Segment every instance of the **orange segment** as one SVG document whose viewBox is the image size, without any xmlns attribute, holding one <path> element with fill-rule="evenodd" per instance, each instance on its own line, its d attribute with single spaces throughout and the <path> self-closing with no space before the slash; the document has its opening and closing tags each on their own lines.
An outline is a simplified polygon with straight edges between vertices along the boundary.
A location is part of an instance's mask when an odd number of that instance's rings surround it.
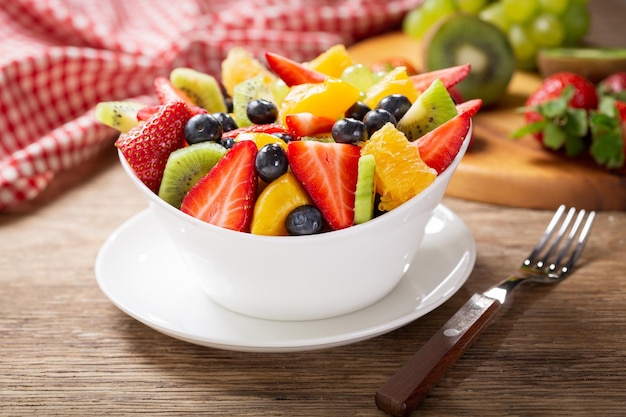
<svg viewBox="0 0 626 417">
<path fill-rule="evenodd" d="M 306 204 L 311 204 L 310 198 L 300 183 L 291 172 L 287 172 L 280 177 L 268 184 L 259 195 L 256 201 L 253 213 L 251 228 L 251 234 L 264 235 L 279 236 L 288 234 L 284 224 L 287 215 L 295 208 Z"/>
<path fill-rule="evenodd" d="M 285 116 L 289 114 L 302 113 L 306 112 L 335 119 L 343 115 L 348 108 L 358 99 L 360 93 L 355 87 L 339 79 L 333 78 L 329 78 L 322 83 L 311 83 L 296 85 L 292 87 L 281 103 L 280 112 L 281 118 L 284 124 Z"/>
<path fill-rule="evenodd" d="M 433 182 L 437 175 L 436 171 L 423 162 L 416 147 L 409 142 L 404 134 L 395 128 L 390 122 L 374 133 L 361 149 L 361 155 L 374 155 L 376 167 L 375 177 L 377 193 L 381 195 L 379 206 L 380 210 L 387 211 L 394 209 L 419 193 Z"/>
<path fill-rule="evenodd" d="M 365 99 L 363 101 L 371 108 L 375 108 L 382 98 L 392 94 L 400 94 L 405 95 L 411 102 L 414 102 L 418 95 L 412 82 L 406 71 L 406 67 L 396 67 L 384 76 L 367 91 Z"/>
<path fill-rule="evenodd" d="M 351 58 L 343 44 L 338 44 L 331 47 L 306 64 L 308 67 L 332 77 L 339 78 L 344 70 L 353 64 L 352 58 Z"/>
<path fill-rule="evenodd" d="M 283 149 L 287 150 L 287 144 L 281 139 L 277 137 L 267 133 L 259 132 L 245 132 L 240 134 L 236 137 L 237 141 L 250 140 L 254 141 L 257 145 L 257 149 L 261 149 L 265 145 L 271 143 L 276 143 L 280 145 Z"/>
<path fill-rule="evenodd" d="M 221 72 L 222 82 L 227 93 L 232 97 L 234 94 L 234 87 L 238 84 L 245 80 L 256 76 L 262 74 L 266 85 L 272 85 L 276 78 L 264 65 L 242 47 L 234 47 L 228 53 L 226 57 L 221 64 Z"/>
</svg>

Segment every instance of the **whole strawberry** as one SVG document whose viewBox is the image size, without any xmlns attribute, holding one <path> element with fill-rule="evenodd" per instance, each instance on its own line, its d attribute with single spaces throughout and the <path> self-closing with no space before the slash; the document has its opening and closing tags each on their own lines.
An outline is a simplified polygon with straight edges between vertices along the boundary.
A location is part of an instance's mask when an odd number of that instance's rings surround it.
<svg viewBox="0 0 626 417">
<path fill-rule="evenodd" d="M 158 192 L 167 160 L 171 152 L 181 147 L 184 142 L 184 127 L 189 117 L 188 106 L 181 101 L 176 101 L 164 105 L 145 122 L 127 132 L 120 135 L 114 144 L 121 152 L 140 180 L 154 192 Z"/>
<path fill-rule="evenodd" d="M 606 77 L 606 78 L 599 82 L 597 88 L 598 94 L 603 96 L 606 95 L 614 97 L 618 100 L 626 102 L 626 72 L 616 72 Z"/>
<path fill-rule="evenodd" d="M 519 137 L 531 133 L 549 149 L 557 150 L 564 148 L 568 156 L 575 156 L 582 152 L 586 147 L 584 140 L 588 132 L 588 111 L 596 109 L 598 105 L 598 97 L 595 86 L 587 79 L 577 74 L 569 72 L 560 72 L 545 78 L 540 87 L 526 100 L 525 117 L 528 124 L 514 135 Z"/>
</svg>

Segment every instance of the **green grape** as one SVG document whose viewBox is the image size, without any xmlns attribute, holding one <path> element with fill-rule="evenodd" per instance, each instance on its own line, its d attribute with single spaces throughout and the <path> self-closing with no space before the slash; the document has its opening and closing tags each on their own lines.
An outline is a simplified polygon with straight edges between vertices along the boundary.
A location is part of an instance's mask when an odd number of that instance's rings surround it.
<svg viewBox="0 0 626 417">
<path fill-rule="evenodd" d="M 560 18 L 565 30 L 563 45 L 568 46 L 574 46 L 578 45 L 589 29 L 590 25 L 590 14 L 588 9 L 586 0 L 571 0 L 567 8 Z"/>
<path fill-rule="evenodd" d="M 403 20 L 402 25 L 402 30 L 406 35 L 415 39 L 421 39 L 431 26 L 431 19 L 424 10 L 422 7 L 413 9 L 406 14 Z"/>
<path fill-rule="evenodd" d="M 374 84 L 381 80 L 381 79 L 389 72 L 382 70 L 374 73 L 372 79 Z"/>
<path fill-rule="evenodd" d="M 538 0 L 502 0 L 504 7 L 504 11 L 508 21 L 515 23 L 523 23 L 529 21 L 532 17 L 538 10 Z"/>
<path fill-rule="evenodd" d="M 422 6 L 433 19 L 438 20 L 443 17 L 453 14 L 457 11 L 455 0 L 425 0 Z"/>
<path fill-rule="evenodd" d="M 529 27 L 529 31 L 532 39 L 539 47 L 556 47 L 561 45 L 565 36 L 565 28 L 557 16 L 553 14 L 543 13 L 533 19 Z"/>
<path fill-rule="evenodd" d="M 545 12 L 558 15 L 562 14 L 567 8 L 569 4 L 569 0 L 539 0 L 539 7 L 542 12 Z"/>
<path fill-rule="evenodd" d="M 484 9 L 487 4 L 488 0 L 456 0 L 456 6 L 458 11 L 474 15 L 477 15 L 480 11 Z"/>
<path fill-rule="evenodd" d="M 509 41 L 513 49 L 516 59 L 518 68 L 521 69 L 530 70 L 534 69 L 536 61 L 537 47 L 529 34 L 523 25 L 519 24 L 513 24 L 510 28 L 509 32 L 507 33 Z"/>
<path fill-rule="evenodd" d="M 277 79 L 274 84 L 271 90 L 273 94 L 275 103 L 279 107 L 285 97 L 290 89 L 282 79 Z"/>
<path fill-rule="evenodd" d="M 510 27 L 510 22 L 508 21 L 504 12 L 504 6 L 502 2 L 496 2 L 489 5 L 479 13 L 479 18 L 496 26 L 501 29 L 504 33 L 507 33 Z"/>
<path fill-rule="evenodd" d="M 361 64 L 355 64 L 346 68 L 341 75 L 341 79 L 357 88 L 359 91 L 364 92 L 366 91 L 374 84 L 372 71 L 367 67 Z"/>
</svg>

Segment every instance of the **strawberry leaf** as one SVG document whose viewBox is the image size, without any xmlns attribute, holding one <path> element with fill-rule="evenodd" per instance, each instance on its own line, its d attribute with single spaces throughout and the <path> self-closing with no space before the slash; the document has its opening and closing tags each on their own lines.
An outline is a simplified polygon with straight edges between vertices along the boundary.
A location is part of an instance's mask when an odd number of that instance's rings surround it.
<svg viewBox="0 0 626 417">
<path fill-rule="evenodd" d="M 614 99 L 610 97 L 602 97 L 598 111 L 591 112 L 590 119 L 590 126 L 592 141 L 590 148 L 590 152 L 592 156 L 597 163 L 610 169 L 621 168 L 625 162 L 623 133 L 621 127 L 621 120 L 616 108 Z"/>
</svg>

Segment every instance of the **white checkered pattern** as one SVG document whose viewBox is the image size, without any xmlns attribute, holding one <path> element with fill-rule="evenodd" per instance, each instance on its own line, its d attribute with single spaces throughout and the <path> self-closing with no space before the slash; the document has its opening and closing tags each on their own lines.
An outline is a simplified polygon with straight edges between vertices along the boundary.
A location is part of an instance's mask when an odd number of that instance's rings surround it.
<svg viewBox="0 0 626 417">
<path fill-rule="evenodd" d="M 152 96 L 152 83 L 155 76 L 168 74 L 176 66 L 188 66 L 219 76 L 220 63 L 230 48 L 236 45 L 244 47 L 259 57 L 268 49 L 300 61 L 307 61 L 336 43 L 349 44 L 397 25 L 407 11 L 420 4 L 422 0 L 148 0 L 7 0 L 0 3 L 0 151 L 0 210 L 36 196 L 53 178 L 55 173 L 91 158 L 105 146 L 110 146 L 116 133 L 93 119 L 93 108 L 100 101 Z"/>
</svg>

